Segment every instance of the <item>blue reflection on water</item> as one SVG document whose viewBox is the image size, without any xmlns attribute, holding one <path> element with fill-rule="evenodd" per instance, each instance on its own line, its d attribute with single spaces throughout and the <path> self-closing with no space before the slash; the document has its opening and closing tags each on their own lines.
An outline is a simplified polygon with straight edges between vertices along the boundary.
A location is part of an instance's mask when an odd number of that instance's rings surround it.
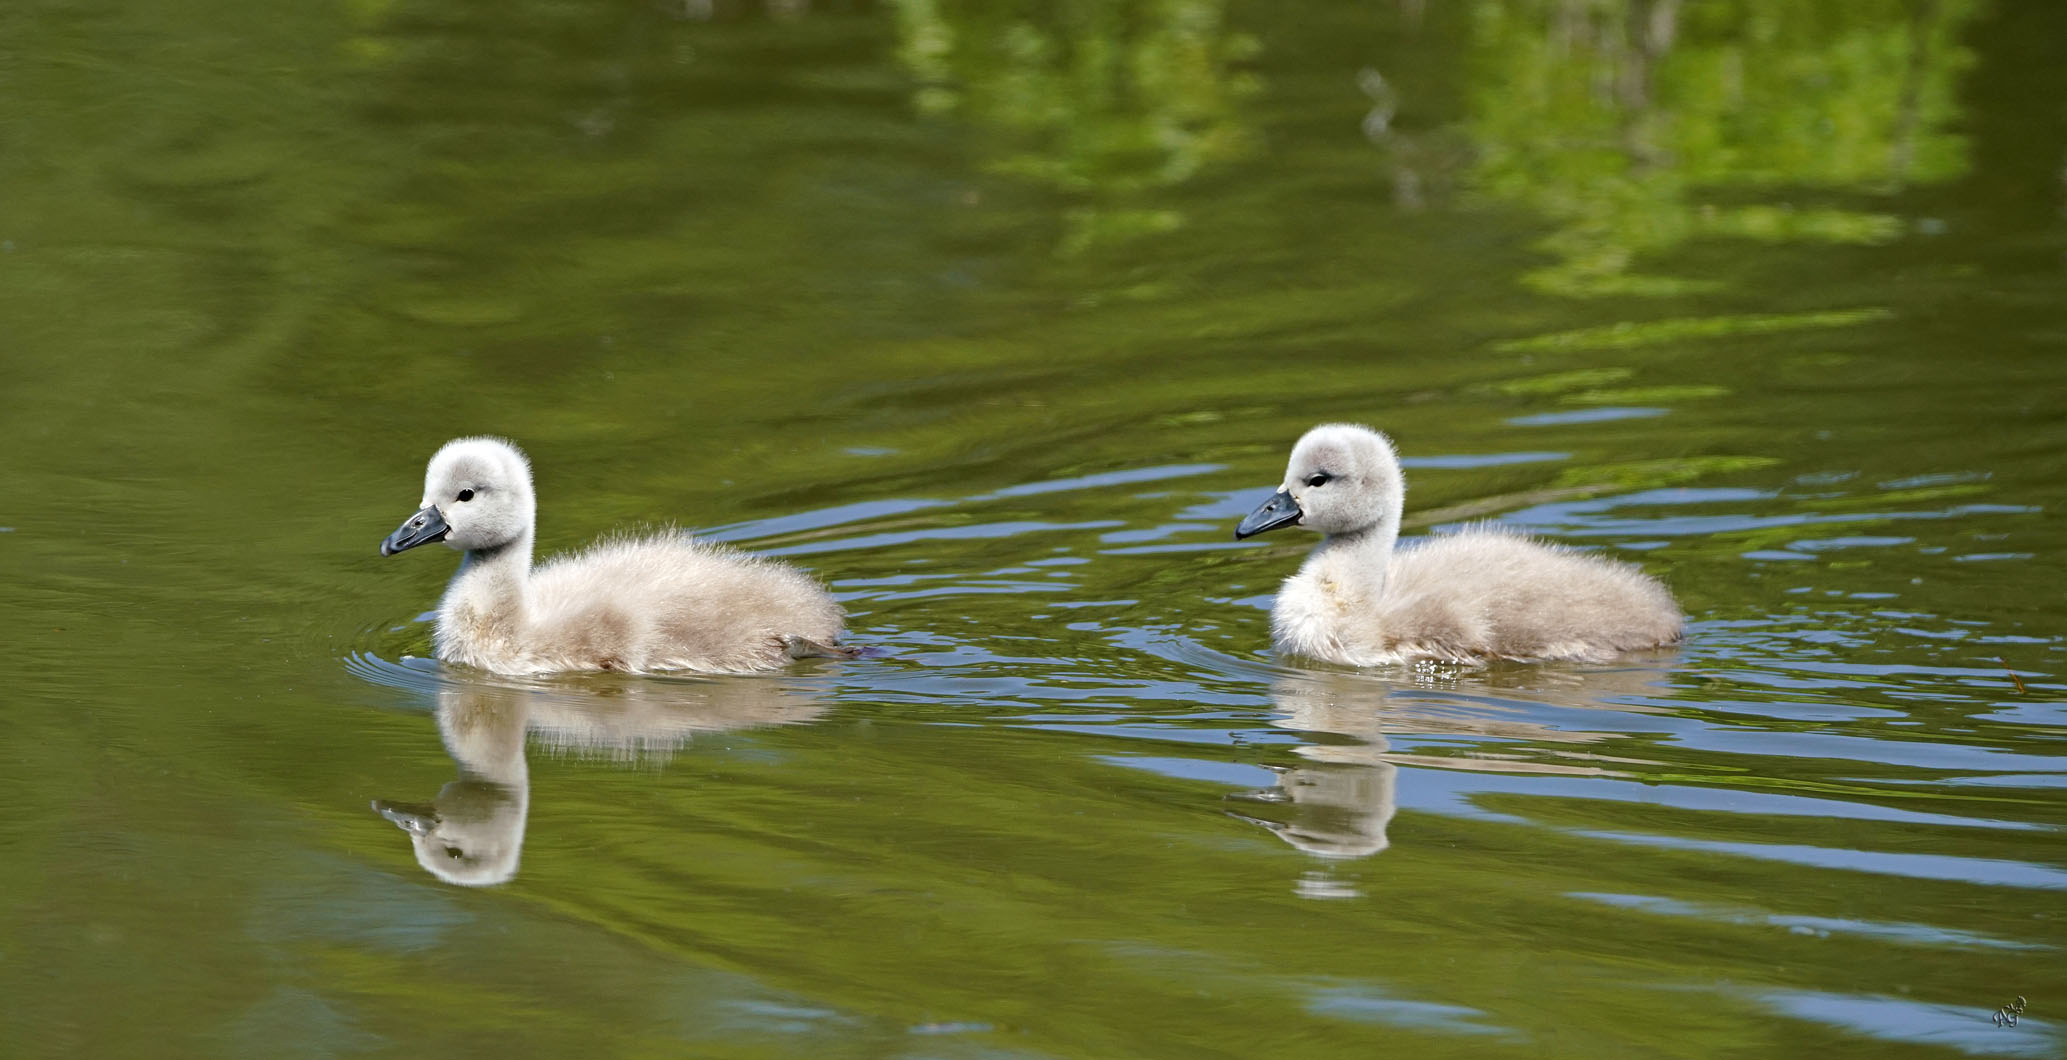
<svg viewBox="0 0 2067 1060">
<path fill-rule="evenodd" d="M 1991 1023 L 1989 1005 L 1953 1006 L 1885 996 L 1851 995 L 1800 990 L 1771 990 L 1754 993 L 1754 998 L 1791 1017 L 1821 1023 L 1881 1040 L 1945 1046 L 1976 1055 L 2056 1057 L 2061 1044 L 2055 1027 L 2037 1019 L 2024 1019 L 2015 1027 L 1997 1027 Z"/>
<path fill-rule="evenodd" d="M 1695 918 L 1737 925 L 1764 925 L 1822 937 L 1832 934 L 1847 934 L 1906 943 L 2018 950 L 2052 950 L 2051 946 L 2004 939 L 1918 923 L 1865 921 L 1855 919 L 1781 914 L 1755 909 L 1676 900 L 1659 896 L 1589 892 L 1568 892 L 1569 897 L 1661 915 Z"/>
<path fill-rule="evenodd" d="M 2067 870 L 2027 862 L 1948 855 L 1894 853 L 1817 847 L 1795 844 L 1767 844 L 1693 839 L 1684 837 L 1604 831 L 1583 831 L 1575 834 L 1624 843 L 1743 856 L 1832 869 L 1986 885 L 2047 890 L 2067 889 Z"/>
<path fill-rule="evenodd" d="M 1421 1029 L 1473 1034 L 1514 1034 L 1506 1028 L 1473 1022 L 1488 1017 L 1483 1011 L 1465 1006 L 1397 998 L 1366 988 L 1328 988 L 1317 991 L 1308 1004 L 1308 1011 L 1320 1015 Z"/>
<path fill-rule="evenodd" d="M 1669 409 L 1653 407 L 1602 407 L 1559 412 L 1535 414 L 1509 418 L 1506 423 L 1517 426 L 1553 426 L 1594 423 L 1663 416 Z"/>
</svg>

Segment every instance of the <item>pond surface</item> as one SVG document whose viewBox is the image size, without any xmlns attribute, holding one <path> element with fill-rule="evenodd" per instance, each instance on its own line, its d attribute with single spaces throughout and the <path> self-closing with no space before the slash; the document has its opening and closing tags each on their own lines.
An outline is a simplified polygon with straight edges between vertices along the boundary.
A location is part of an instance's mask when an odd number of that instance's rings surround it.
<svg viewBox="0 0 2067 1060">
<path fill-rule="evenodd" d="M 2067 520 L 2066 6 L 2045 3 L 1594 0 L 1085 4 L 351 0 L 287 6 L 14 0 L 0 16 L 0 615 L 10 651 L 0 730 L 0 1038 L 26 1056 L 2060 1056 L 2067 1047 Z M 749 679 L 495 679 L 429 661 L 429 610 L 456 560 L 437 548 L 382 560 L 375 546 L 416 504 L 429 452 L 467 432 L 515 437 L 538 467 L 544 552 L 620 527 L 671 522 L 807 567 L 844 601 L 867 658 Z M 1685 648 L 1615 665 L 1348 671 L 1272 657 L 1268 606 L 1311 538 L 1230 539 L 1306 426 L 1340 418 L 1388 430 L 1408 459 L 1410 537 L 1487 519 L 1636 563 L 1672 584 L 1691 622 Z"/>
</svg>

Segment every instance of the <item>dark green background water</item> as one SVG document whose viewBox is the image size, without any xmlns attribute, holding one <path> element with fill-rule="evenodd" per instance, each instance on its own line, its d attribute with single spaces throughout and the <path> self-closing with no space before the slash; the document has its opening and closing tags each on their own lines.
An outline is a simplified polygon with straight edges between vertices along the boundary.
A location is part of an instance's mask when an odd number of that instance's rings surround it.
<svg viewBox="0 0 2067 1060">
<path fill-rule="evenodd" d="M 2036 0 L 1619 0 L 746 4 L 740 0 L 331 0 L 291 5 L 12 0 L 0 14 L 0 836 L 0 1052 L 23 1056 L 2057 1056 L 2067 1045 L 2067 713 L 2061 589 L 2067 570 L 2067 6 Z M 447 437 L 482 431 L 519 439 L 537 464 L 546 551 L 622 525 L 673 520 L 807 566 L 841 595 L 872 658 L 761 679 L 492 682 L 424 660 L 448 553 L 379 558 L 375 545 L 417 502 L 425 457 Z M 1381 426 L 1410 458 L 1410 533 L 1488 517 L 1637 562 L 1672 583 L 1692 620 L 1685 650 L 1620 666 L 1345 673 L 1273 660 L 1267 606 L 1307 539 L 1228 540 L 1303 428 L 1332 418 Z M 522 854 L 504 885 L 461 889 L 427 872 L 372 800 L 430 804 Z M 1989 1016 L 2019 994 L 2031 1005 L 2014 1029 Z"/>
</svg>

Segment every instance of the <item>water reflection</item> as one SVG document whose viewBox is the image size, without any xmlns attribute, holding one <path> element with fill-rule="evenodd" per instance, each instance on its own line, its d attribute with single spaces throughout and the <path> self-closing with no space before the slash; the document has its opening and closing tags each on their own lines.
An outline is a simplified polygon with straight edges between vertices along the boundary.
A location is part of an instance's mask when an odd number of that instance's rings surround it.
<svg viewBox="0 0 2067 1060">
<path fill-rule="evenodd" d="M 641 763 L 663 760 L 698 734 L 810 721 L 827 708 L 808 693 L 774 681 L 753 679 L 655 680 L 631 682 L 583 681 L 540 686 L 456 684 L 439 689 L 436 718 L 441 738 L 460 773 L 427 804 L 375 799 L 371 808 L 409 834 L 419 865 L 443 881 L 467 887 L 506 883 L 518 870 L 530 803 L 526 736 L 552 751 Z"/>
<path fill-rule="evenodd" d="M 1186 218 L 1166 197 L 1139 195 L 1187 182 L 1209 166 L 1246 155 L 1256 141 L 1244 103 L 1261 88 L 1257 75 L 1244 67 L 1261 47 L 1256 38 L 1229 25 L 1224 0 L 1174 0 L 1133 8 L 1097 3 L 1063 3 L 1047 10 L 942 0 L 894 0 L 899 34 L 898 56 L 920 83 L 913 100 L 922 113 L 952 114 L 1002 132 L 1010 142 L 989 167 L 1081 198 L 1064 214 L 1060 252 L 1074 254 L 1179 228 Z"/>
<path fill-rule="evenodd" d="M 419 864 L 446 882 L 470 886 L 490 885 L 508 881 L 517 870 L 529 805 L 529 780 L 524 748 L 531 693 L 514 689 L 457 687 L 441 691 L 436 716 L 443 743 L 459 767 L 459 776 L 442 787 L 430 805 L 374 800 L 372 808 L 409 834 Z"/>
<path fill-rule="evenodd" d="M 1371 105 L 1363 129 L 1391 171 L 1396 203 L 1420 207 L 1428 190 L 1460 183 L 1532 209 L 1556 227 L 1540 246 L 1558 260 L 1522 278 L 1536 290 L 1567 295 L 1679 295 L 1717 287 L 1708 278 L 1645 272 L 1642 257 L 1704 237 L 1851 245 L 1887 244 L 1908 230 L 1903 218 L 1855 194 L 1880 196 L 1909 184 L 1945 182 L 1967 171 L 1969 146 L 1959 131 L 1958 78 L 1973 60 L 1960 40 L 1979 7 L 1971 0 L 1875 0 L 1825 9 L 1773 0 L 1738 0 L 1692 7 L 1675 0 L 1512 0 L 1478 5 L 1468 27 L 1469 114 L 1459 122 L 1431 125 L 1425 119 L 1442 105 L 1438 94 L 1401 71 L 1365 68 L 1356 81 Z"/>
<path fill-rule="evenodd" d="M 1576 709 L 1647 713 L 1659 709 L 1634 702 L 1666 679 L 1664 669 L 1640 665 L 1609 669 L 1428 667 L 1396 677 L 1346 671 L 1305 671 L 1277 679 L 1271 691 L 1278 726 L 1318 737 L 1294 750 L 1303 764 L 1276 768 L 1277 786 L 1241 797 L 1263 808 L 1237 815 L 1262 825 L 1302 852 L 1333 861 L 1370 857 L 1389 848 L 1388 828 L 1396 812 L 1399 766 L 1562 776 L 1620 776 L 1606 757 L 1581 748 L 1607 739 L 1611 733 L 1548 722 L 1549 713 Z M 1394 748 L 1388 734 L 1457 738 L 1437 754 L 1408 753 Z M 1303 894 L 1317 886 L 1310 879 L 1300 885 Z M 1646 765 L 1636 759 L 1618 758 L 1620 764 Z M 1325 897 L 1343 896 L 1325 887 Z"/>
<path fill-rule="evenodd" d="M 1283 813 L 1244 817 L 1270 829 L 1280 838 L 1305 853 L 1328 859 L 1353 859 L 1376 855 L 1390 846 L 1386 830 L 1395 813 L 1396 766 L 1383 759 L 1389 745 L 1382 730 L 1384 686 L 1371 682 L 1358 689 L 1347 682 L 1334 686 L 1318 675 L 1280 680 L 1272 689 L 1273 703 L 1284 716 L 1274 720 L 1278 726 L 1303 732 L 1347 738 L 1303 745 L 1294 749 L 1303 764 L 1276 768 L 1277 788 L 1251 796 L 1255 801 L 1282 808 Z"/>
</svg>

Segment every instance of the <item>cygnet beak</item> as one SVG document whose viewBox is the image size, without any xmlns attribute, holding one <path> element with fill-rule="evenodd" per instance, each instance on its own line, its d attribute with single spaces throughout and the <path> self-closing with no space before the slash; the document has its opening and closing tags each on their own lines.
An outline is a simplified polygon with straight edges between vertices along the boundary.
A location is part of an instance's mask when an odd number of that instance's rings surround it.
<svg viewBox="0 0 2067 1060">
<path fill-rule="evenodd" d="M 382 556 L 389 556 L 418 546 L 443 540 L 450 533 L 450 527 L 435 506 L 427 506 L 414 514 L 381 543 L 380 549 Z"/>
<path fill-rule="evenodd" d="M 1237 540 L 1296 523 L 1302 518 L 1303 513 L 1296 501 L 1288 491 L 1280 490 L 1242 520 L 1235 530 L 1235 536 Z"/>
<path fill-rule="evenodd" d="M 429 808 L 374 799 L 371 805 L 381 816 L 413 835 L 418 836 L 428 835 L 437 827 L 439 820 L 436 811 Z"/>
</svg>

